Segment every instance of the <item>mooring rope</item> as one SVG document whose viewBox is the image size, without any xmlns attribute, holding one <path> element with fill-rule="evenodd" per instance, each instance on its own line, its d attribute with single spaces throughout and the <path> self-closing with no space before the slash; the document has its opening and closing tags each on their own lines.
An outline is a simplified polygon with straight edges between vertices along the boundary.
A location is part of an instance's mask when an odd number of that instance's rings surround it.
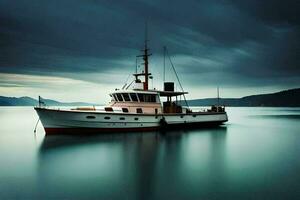
<svg viewBox="0 0 300 200">
<path fill-rule="evenodd" d="M 36 124 L 34 129 L 34 133 L 36 133 L 37 126 L 40 120 L 39 118 Z"/>
</svg>

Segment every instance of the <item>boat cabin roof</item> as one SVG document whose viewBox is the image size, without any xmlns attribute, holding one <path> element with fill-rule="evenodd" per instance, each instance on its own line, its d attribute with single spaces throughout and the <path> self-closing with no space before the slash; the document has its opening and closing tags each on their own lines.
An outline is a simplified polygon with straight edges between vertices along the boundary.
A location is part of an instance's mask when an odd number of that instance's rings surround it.
<svg viewBox="0 0 300 200">
<path fill-rule="evenodd" d="M 178 96 L 186 94 L 188 94 L 188 92 L 172 91 L 168 91 L 154 90 L 150 90 L 144 91 L 146 90 L 133 89 L 135 90 L 117 90 L 110 94 L 125 93 L 133 93 L 150 94 L 158 94 L 162 97 L 167 97 Z"/>
<path fill-rule="evenodd" d="M 188 92 L 173 91 L 156 91 L 158 92 L 160 96 L 165 97 L 180 96 L 181 95 L 188 94 Z"/>
<path fill-rule="evenodd" d="M 186 94 L 188 94 L 188 92 L 172 91 L 168 91 L 154 90 L 150 90 L 144 91 L 146 90 L 133 89 L 135 90 L 117 90 L 110 94 L 125 93 L 132 93 L 149 94 L 158 94 L 162 97 L 169 97 L 178 96 Z"/>
<path fill-rule="evenodd" d="M 125 93 L 134 93 L 149 94 L 158 94 L 158 91 L 152 91 L 146 90 L 148 91 L 142 90 L 117 90 L 113 92 L 110 94 Z"/>
</svg>

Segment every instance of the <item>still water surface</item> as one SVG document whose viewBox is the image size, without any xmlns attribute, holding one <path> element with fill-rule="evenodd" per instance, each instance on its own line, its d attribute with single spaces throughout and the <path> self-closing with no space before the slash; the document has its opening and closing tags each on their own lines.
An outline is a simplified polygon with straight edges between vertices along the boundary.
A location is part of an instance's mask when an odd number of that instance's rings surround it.
<svg viewBox="0 0 300 200">
<path fill-rule="evenodd" d="M 36 136 L 33 132 L 37 117 L 32 107 L 1 107 L 0 115 L 0 199 L 300 199 L 300 108 L 228 108 L 229 122 L 225 125 L 218 128 L 173 131 L 162 134 L 158 132 L 96 135 L 86 137 L 82 136 L 57 136 L 45 137 L 43 129 L 39 124 Z"/>
</svg>

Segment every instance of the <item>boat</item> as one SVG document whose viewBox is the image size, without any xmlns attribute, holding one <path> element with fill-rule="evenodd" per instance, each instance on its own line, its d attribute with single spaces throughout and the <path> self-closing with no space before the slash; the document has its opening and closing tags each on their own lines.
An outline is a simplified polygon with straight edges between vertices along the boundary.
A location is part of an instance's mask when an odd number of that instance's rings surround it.
<svg viewBox="0 0 300 200">
<path fill-rule="evenodd" d="M 210 126 L 218 126 L 228 121 L 228 117 L 224 106 L 214 105 L 207 109 L 199 111 L 193 111 L 188 105 L 185 96 L 187 93 L 183 89 L 173 64 L 171 63 L 181 89 L 180 91 L 174 90 L 174 82 L 163 82 L 163 89 L 159 90 L 154 88 L 149 88 L 149 79 L 153 78 L 149 70 L 149 58 L 150 54 L 147 44 L 147 39 L 145 39 L 144 47 L 142 51 L 142 55 L 136 56 L 143 59 L 144 70 L 138 72 L 137 67 L 133 76 L 134 78 L 130 85 L 125 84 L 121 89 L 117 89 L 110 94 L 111 100 L 104 108 L 88 107 L 66 108 L 53 108 L 45 106 L 39 97 L 39 105 L 34 108 L 37 113 L 47 135 L 56 134 L 91 133 L 147 131 L 166 130 L 170 128 L 182 128 Z M 164 77 L 165 75 L 165 60 L 166 48 L 164 48 Z M 178 100 L 183 98 L 185 100 Z"/>
</svg>

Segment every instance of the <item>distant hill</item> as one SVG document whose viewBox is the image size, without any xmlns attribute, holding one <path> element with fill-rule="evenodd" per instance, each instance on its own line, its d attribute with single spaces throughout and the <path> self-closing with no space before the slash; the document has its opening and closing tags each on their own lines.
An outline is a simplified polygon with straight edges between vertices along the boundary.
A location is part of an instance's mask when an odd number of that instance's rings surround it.
<svg viewBox="0 0 300 200">
<path fill-rule="evenodd" d="M 300 107 L 300 88 L 296 88 L 298 89 L 292 89 L 278 92 L 269 94 L 263 94 L 247 96 L 240 98 L 220 98 L 219 101 L 221 105 L 232 106 L 238 106 L 253 107 L 257 106 L 274 107 Z M 191 106 L 208 106 L 217 104 L 218 101 L 217 98 L 207 98 L 205 99 L 200 99 L 188 100 L 188 104 Z"/>
<path fill-rule="evenodd" d="M 247 96 L 240 98 L 220 98 L 219 101 L 221 105 L 230 106 L 240 106 L 249 107 L 253 106 L 253 107 L 257 106 L 274 107 L 300 107 L 300 88 L 292 89 L 270 94 L 263 94 Z M 22 97 L 18 98 L 14 97 L 8 97 L 0 96 L 0 106 L 33 106 L 38 105 L 38 101 L 30 97 Z M 96 105 L 91 103 L 79 102 L 73 102 L 69 103 L 61 102 L 49 99 L 43 99 L 46 105 L 51 106 L 87 106 Z M 187 100 L 190 106 L 205 106 L 216 105 L 218 101 L 217 98 L 208 98 L 204 99 Z M 182 102 L 183 106 L 185 104 Z"/>
<path fill-rule="evenodd" d="M 30 97 L 19 97 L 21 98 L 13 97 L 8 97 L 0 96 L 0 106 L 34 106 L 38 105 L 38 100 L 34 99 Z M 46 105 L 51 106 L 87 106 L 96 105 L 94 104 L 82 102 L 69 102 L 71 103 L 61 102 L 49 99 L 42 99 L 42 100 Z"/>
</svg>

